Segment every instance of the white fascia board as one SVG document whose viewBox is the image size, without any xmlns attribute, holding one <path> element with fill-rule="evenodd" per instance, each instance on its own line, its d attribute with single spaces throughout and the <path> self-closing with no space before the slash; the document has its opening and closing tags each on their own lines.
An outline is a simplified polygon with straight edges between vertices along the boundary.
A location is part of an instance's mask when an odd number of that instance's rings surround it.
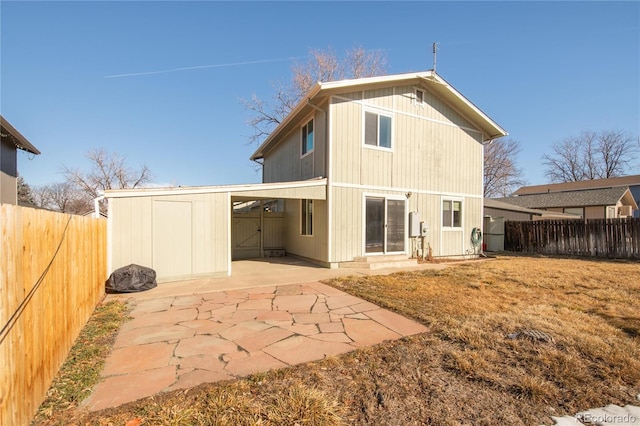
<svg viewBox="0 0 640 426">
<path fill-rule="evenodd" d="M 445 80 L 436 73 L 433 73 L 428 76 L 420 76 L 420 79 L 426 82 L 439 84 L 447 90 L 447 92 L 453 96 L 456 102 L 462 105 L 466 109 L 476 116 L 474 121 L 478 121 L 478 119 L 485 122 L 492 131 L 488 134 L 486 139 L 494 139 L 508 135 L 508 132 L 500 126 L 481 110 Z"/>
<path fill-rule="evenodd" d="M 318 178 L 305 181 L 297 181 L 270 183 L 247 184 L 212 186 L 171 188 L 154 188 L 138 189 L 106 190 L 104 196 L 106 198 L 119 198 L 134 197 L 157 196 L 180 195 L 194 194 L 217 193 L 232 193 L 253 191 L 266 190 L 273 190 L 289 188 L 300 188 L 322 186 L 326 186 L 327 178 Z"/>
<path fill-rule="evenodd" d="M 426 78 L 434 75 L 433 71 L 428 71 L 424 72 L 419 72 L 372 77 L 353 79 L 348 79 L 331 82 L 318 82 L 274 130 L 250 157 L 252 161 L 263 157 L 264 151 L 283 130 L 297 117 L 299 113 L 307 104 L 310 101 L 320 94 L 330 91 L 334 91 L 346 88 L 356 87 L 386 83 L 392 83 L 401 82 L 407 80 L 415 80 L 421 78 Z"/>
<path fill-rule="evenodd" d="M 361 86 L 371 85 L 383 83 L 398 83 L 407 80 L 412 80 L 431 77 L 435 75 L 432 71 L 428 71 L 424 72 L 417 72 L 382 76 L 361 78 L 357 79 L 349 79 L 332 82 L 321 83 L 322 90 L 327 90 L 338 89 Z"/>
</svg>

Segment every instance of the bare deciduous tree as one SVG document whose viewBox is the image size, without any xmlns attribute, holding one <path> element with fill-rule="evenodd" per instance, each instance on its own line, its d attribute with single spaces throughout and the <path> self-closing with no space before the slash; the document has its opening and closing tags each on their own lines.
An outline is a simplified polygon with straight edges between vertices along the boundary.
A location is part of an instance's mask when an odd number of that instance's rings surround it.
<svg viewBox="0 0 640 426">
<path fill-rule="evenodd" d="M 79 190 L 68 182 L 59 182 L 38 187 L 34 191 L 34 203 L 39 207 L 45 208 L 65 213 L 78 214 L 83 214 L 93 210 L 93 202 L 87 195 Z"/>
<path fill-rule="evenodd" d="M 146 165 L 142 165 L 139 169 L 134 169 L 126 164 L 124 158 L 115 153 L 110 153 L 101 148 L 100 149 L 92 150 L 85 155 L 90 160 L 91 168 L 87 171 L 80 169 L 73 169 L 63 165 L 63 171 L 67 183 L 73 188 L 78 190 L 83 194 L 85 199 L 91 202 L 105 190 L 134 188 L 139 187 L 150 181 L 151 177 L 150 169 Z M 101 203 L 101 209 L 105 208 L 104 203 Z"/>
<path fill-rule="evenodd" d="M 311 89 L 318 82 L 326 82 L 339 80 L 347 78 L 360 78 L 386 74 L 387 60 L 383 51 L 377 50 L 366 50 L 361 47 L 357 47 L 345 52 L 344 58 L 339 58 L 335 51 L 330 48 L 325 50 L 315 49 L 310 50 L 307 62 L 294 64 L 291 68 L 292 73 L 291 80 L 287 83 L 280 81 L 274 84 L 274 95 L 271 103 L 265 103 L 254 94 L 250 99 L 242 99 L 241 102 L 252 115 L 247 122 L 254 132 L 249 141 L 253 143 L 258 143 L 272 131 L 289 113 Z"/>
<path fill-rule="evenodd" d="M 579 136 L 567 138 L 560 142 L 554 144 L 552 148 L 552 154 L 544 154 L 543 163 L 546 167 L 547 174 L 552 182 L 564 182 L 588 180 L 620 176 L 626 174 L 633 161 L 638 150 L 635 143 L 635 139 L 625 132 L 612 130 L 598 132 L 584 131 Z"/>
<path fill-rule="evenodd" d="M 511 194 L 515 188 L 526 184 L 522 176 L 522 170 L 516 166 L 515 160 L 521 149 L 519 142 L 512 139 L 501 138 L 496 140 L 491 143 L 484 146 L 484 197 L 490 197 L 507 196 Z"/>
</svg>

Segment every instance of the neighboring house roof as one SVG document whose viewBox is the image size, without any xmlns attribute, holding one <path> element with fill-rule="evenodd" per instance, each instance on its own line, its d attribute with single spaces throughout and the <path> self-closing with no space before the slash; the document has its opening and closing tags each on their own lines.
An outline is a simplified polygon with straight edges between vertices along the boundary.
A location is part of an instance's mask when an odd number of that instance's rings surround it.
<svg viewBox="0 0 640 426">
<path fill-rule="evenodd" d="M 479 128 L 483 134 L 483 140 L 489 140 L 508 135 L 508 133 L 434 71 L 428 71 L 384 76 L 342 80 L 333 82 L 318 82 L 267 138 L 253 154 L 250 158 L 254 160 L 262 158 L 279 140 L 280 136 L 286 134 L 296 126 L 297 120 L 307 115 L 318 106 L 311 102 L 319 103 L 329 96 L 350 91 L 365 90 L 401 84 L 406 85 L 417 85 L 421 84 L 428 88 L 441 99 L 445 100 L 460 114 Z"/>
<path fill-rule="evenodd" d="M 624 187 L 640 185 L 640 175 L 628 175 L 630 176 L 613 177 L 615 178 L 598 179 L 570 182 L 529 186 L 523 186 L 513 193 L 513 195 L 521 195 L 538 194 L 552 192 L 570 191 L 574 190 L 619 187 L 624 186 Z"/>
<path fill-rule="evenodd" d="M 501 198 L 497 200 L 523 207 L 532 208 L 578 207 L 595 206 L 606 206 L 615 205 L 622 200 L 625 204 L 633 206 L 634 210 L 638 208 L 636 203 L 627 187 L 615 187 L 613 188 L 608 188 L 561 192 L 554 192 Z"/>
<path fill-rule="evenodd" d="M 484 207 L 502 210 L 539 215 L 542 215 L 546 211 L 523 207 L 495 199 L 484 198 Z"/>
<path fill-rule="evenodd" d="M 556 212 L 531 208 L 523 207 L 513 204 L 495 199 L 484 198 L 484 207 L 498 210 L 502 210 L 530 214 L 540 216 L 548 219 L 551 218 L 571 218 L 575 217 L 575 215 Z"/>
<path fill-rule="evenodd" d="M 35 154 L 40 154 L 40 151 L 34 146 L 19 132 L 3 117 L 0 115 L 1 136 L 3 140 L 9 140 L 16 148 Z"/>
</svg>

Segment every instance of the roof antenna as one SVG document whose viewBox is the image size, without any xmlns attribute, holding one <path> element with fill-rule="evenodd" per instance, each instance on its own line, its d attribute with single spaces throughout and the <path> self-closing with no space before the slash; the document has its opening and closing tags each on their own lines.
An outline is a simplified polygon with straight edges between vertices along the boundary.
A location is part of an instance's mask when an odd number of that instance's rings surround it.
<svg viewBox="0 0 640 426">
<path fill-rule="evenodd" d="M 433 50 L 433 72 L 436 73 L 437 58 L 438 42 L 434 42 L 432 46 Z"/>
</svg>

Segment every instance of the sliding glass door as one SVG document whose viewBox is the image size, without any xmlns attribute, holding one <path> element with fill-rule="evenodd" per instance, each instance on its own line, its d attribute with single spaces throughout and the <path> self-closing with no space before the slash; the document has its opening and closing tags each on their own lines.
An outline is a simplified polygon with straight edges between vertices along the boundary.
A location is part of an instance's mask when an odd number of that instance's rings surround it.
<svg viewBox="0 0 640 426">
<path fill-rule="evenodd" d="M 366 197 L 365 202 L 365 254 L 384 253 L 405 252 L 405 200 L 397 200 L 380 197 Z"/>
</svg>

